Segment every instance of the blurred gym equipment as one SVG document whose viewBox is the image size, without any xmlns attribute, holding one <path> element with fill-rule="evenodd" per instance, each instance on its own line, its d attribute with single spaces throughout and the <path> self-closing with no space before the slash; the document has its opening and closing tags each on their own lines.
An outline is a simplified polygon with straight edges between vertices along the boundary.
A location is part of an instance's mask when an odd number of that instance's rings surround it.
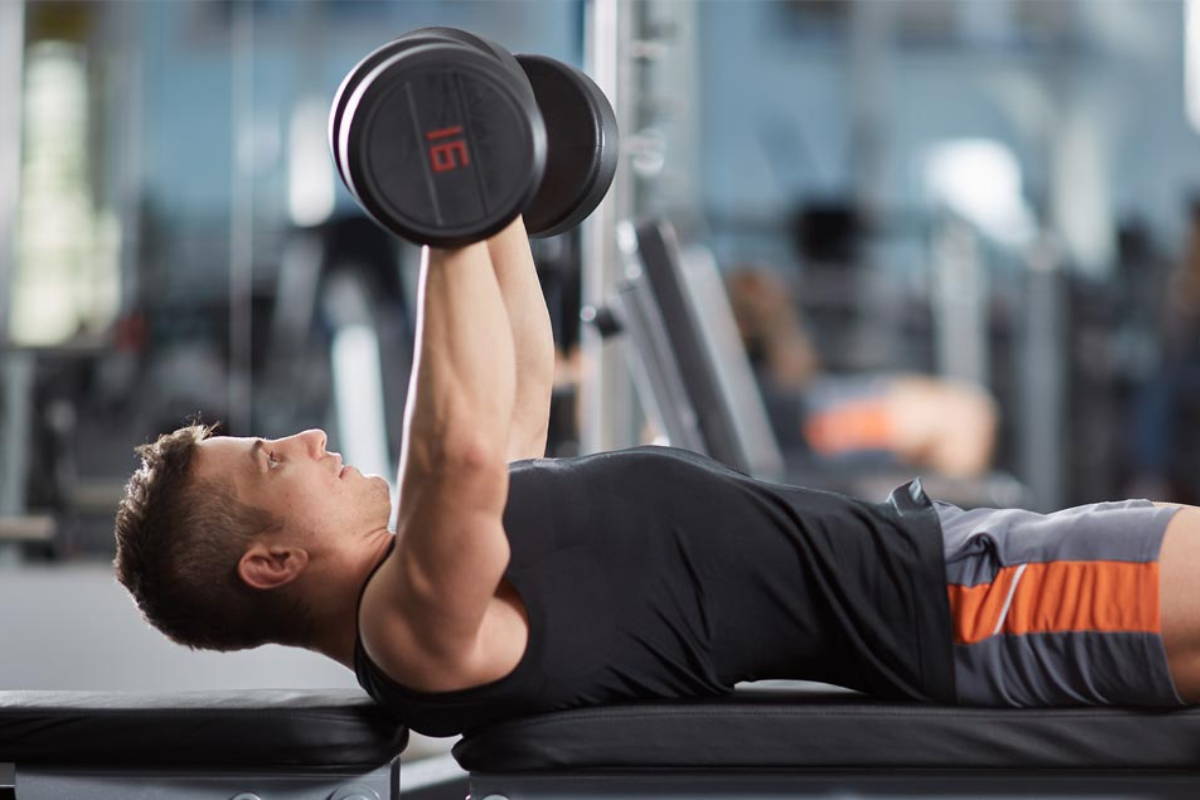
<svg viewBox="0 0 1200 800">
<path fill-rule="evenodd" d="M 628 357 L 644 408 L 670 444 L 698 451 L 756 477 L 842 492 L 864 498 L 882 497 L 910 477 L 910 470 L 893 467 L 881 468 L 816 458 L 810 453 L 782 453 L 768 422 L 766 410 L 750 370 L 716 266 L 708 259 L 685 255 L 670 224 L 655 220 L 622 229 L 621 242 L 630 261 L 629 278 L 620 288 L 614 309 L 589 310 L 585 318 L 605 322 L 604 333 L 611 336 L 625 328 L 630 335 Z M 1019 506 L 1029 495 L 1016 479 L 998 472 L 981 479 L 952 478 L 930 474 L 921 478 L 932 496 L 962 506 Z"/>
</svg>

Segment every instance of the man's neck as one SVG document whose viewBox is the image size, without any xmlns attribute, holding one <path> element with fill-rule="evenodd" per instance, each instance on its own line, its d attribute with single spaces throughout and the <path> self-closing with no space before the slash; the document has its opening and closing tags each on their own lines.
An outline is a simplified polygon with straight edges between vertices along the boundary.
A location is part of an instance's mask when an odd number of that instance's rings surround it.
<svg viewBox="0 0 1200 800">
<path fill-rule="evenodd" d="M 327 607 L 327 611 L 318 617 L 312 649 L 354 670 L 354 658 L 358 632 L 358 617 L 359 601 L 366 583 L 377 567 L 387 556 L 393 544 L 394 535 L 384 528 L 372 537 L 368 553 L 358 564 L 345 583 L 352 591 L 341 592 L 338 603 Z"/>
</svg>

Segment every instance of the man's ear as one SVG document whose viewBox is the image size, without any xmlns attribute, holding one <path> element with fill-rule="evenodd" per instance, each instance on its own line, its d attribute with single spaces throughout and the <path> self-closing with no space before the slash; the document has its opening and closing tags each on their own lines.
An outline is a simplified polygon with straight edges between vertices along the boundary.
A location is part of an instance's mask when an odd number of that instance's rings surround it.
<svg viewBox="0 0 1200 800">
<path fill-rule="evenodd" d="M 295 580 L 307 566 L 309 558 L 307 551 L 296 547 L 255 541 L 246 551 L 241 558 L 238 565 L 238 573 L 242 581 L 255 589 L 266 590 L 279 588 Z"/>
</svg>

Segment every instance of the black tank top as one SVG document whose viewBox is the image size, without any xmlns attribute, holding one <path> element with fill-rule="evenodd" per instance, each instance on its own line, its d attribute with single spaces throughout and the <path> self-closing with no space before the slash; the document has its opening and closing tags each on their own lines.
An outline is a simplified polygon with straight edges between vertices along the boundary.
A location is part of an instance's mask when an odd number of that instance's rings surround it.
<svg viewBox="0 0 1200 800">
<path fill-rule="evenodd" d="M 505 575 L 523 599 L 530 623 L 527 649 L 513 672 L 495 682 L 465 690 L 433 693 L 410 690 L 393 681 L 368 659 L 360 638 L 356 646 L 356 675 L 364 689 L 415 731 L 437 736 L 456 734 L 498 719 L 578 706 L 653 698 L 690 698 L 725 694 L 739 681 L 786 677 L 830 682 L 887 697 L 954 701 L 951 643 L 940 529 L 935 512 L 916 482 L 900 487 L 886 504 L 870 504 L 831 493 L 757 481 L 702 456 L 674 448 L 642 447 L 575 458 L 513 462 L 503 522 L 512 555 Z"/>
</svg>

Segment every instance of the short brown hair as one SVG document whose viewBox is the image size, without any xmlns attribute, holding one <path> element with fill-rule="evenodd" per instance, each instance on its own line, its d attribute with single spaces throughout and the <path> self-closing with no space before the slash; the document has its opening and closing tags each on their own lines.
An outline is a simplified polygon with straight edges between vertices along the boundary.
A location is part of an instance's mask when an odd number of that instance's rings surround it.
<svg viewBox="0 0 1200 800">
<path fill-rule="evenodd" d="M 147 621 L 175 642 L 195 649 L 238 650 L 269 643 L 304 645 L 311 636 L 311 618 L 285 588 L 265 592 L 243 583 L 236 569 L 247 545 L 257 536 L 278 529 L 282 522 L 266 511 L 240 502 L 225 482 L 193 479 L 190 474 L 197 444 L 212 435 L 213 426 L 188 425 L 135 449 L 143 462 L 129 480 L 115 518 L 116 556 L 114 566 L 118 580 L 128 589 Z"/>
</svg>

